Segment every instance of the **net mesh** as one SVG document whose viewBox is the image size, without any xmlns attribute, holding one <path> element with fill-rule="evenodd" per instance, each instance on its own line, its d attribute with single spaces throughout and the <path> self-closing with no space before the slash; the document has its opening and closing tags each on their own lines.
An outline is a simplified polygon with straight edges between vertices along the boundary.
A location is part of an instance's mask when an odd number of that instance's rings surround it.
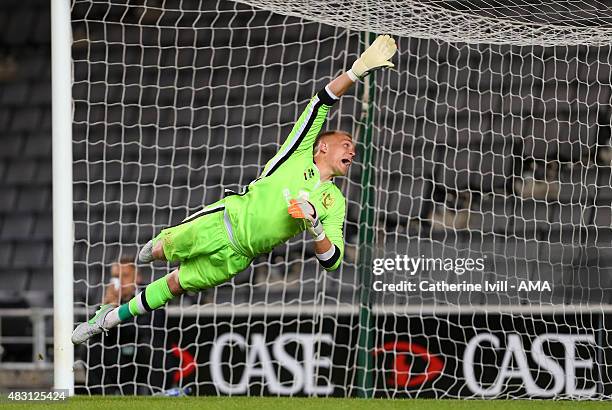
<svg viewBox="0 0 612 410">
<path fill-rule="evenodd" d="M 546 5 L 517 2 L 511 7 L 492 2 L 334 2 L 247 2 L 148 1 L 133 3 L 76 0 L 73 4 L 75 301 L 82 314 L 101 303 L 115 260 L 136 255 L 138 248 L 158 232 L 221 197 L 224 188 L 237 188 L 254 180 L 285 138 L 310 97 L 354 61 L 369 39 L 361 31 L 393 33 L 398 43 L 397 67 L 360 84 L 333 109 L 325 128 L 352 132 L 360 153 L 347 178 L 337 181 L 348 201 L 345 260 L 339 271 L 323 274 L 314 257 L 312 244 L 300 236 L 255 260 L 253 266 L 228 284 L 197 294 L 182 295 L 167 309 L 122 326 L 77 352 L 77 366 L 85 370 L 77 379 L 77 390 L 88 393 L 151 394 L 182 385 L 199 394 L 375 395 L 389 397 L 610 397 L 606 315 L 611 295 L 611 259 L 610 26 L 605 3 L 559 1 Z M 503 287 L 476 290 L 420 289 L 421 284 L 497 284 Z M 137 283 L 144 285 L 165 274 L 170 267 L 140 265 Z M 415 283 L 416 290 L 377 290 L 403 281 Z M 375 274 L 375 265 L 386 257 L 396 263 Z"/>
<path fill-rule="evenodd" d="M 417 37 L 455 42 L 526 45 L 544 45 L 548 46 L 584 44 L 599 45 L 609 45 L 612 35 L 610 12 L 611 6 L 604 1 L 566 0 L 544 2 L 537 0 L 502 2 L 497 0 L 455 1 L 420 1 L 416 0 L 398 1 L 345 0 L 331 3 L 302 0 L 288 2 L 270 0 L 266 1 L 243 1 L 243 3 L 298 17 L 305 17 L 328 24 L 356 30 L 383 33 L 392 33 L 399 36 Z"/>
</svg>

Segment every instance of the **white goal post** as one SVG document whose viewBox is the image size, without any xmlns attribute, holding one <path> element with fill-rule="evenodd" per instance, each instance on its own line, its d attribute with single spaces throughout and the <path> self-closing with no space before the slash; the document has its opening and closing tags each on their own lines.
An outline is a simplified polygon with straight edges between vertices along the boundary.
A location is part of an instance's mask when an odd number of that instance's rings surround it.
<svg viewBox="0 0 612 410">
<path fill-rule="evenodd" d="M 373 397 L 610 399 L 612 367 L 609 312 L 612 305 L 612 158 L 610 97 L 612 26 L 609 6 L 599 0 L 536 2 L 525 0 L 507 7 L 496 1 L 242 1 L 150 0 L 118 2 L 74 0 L 70 8 L 73 41 L 66 51 L 65 29 L 53 35 L 54 233 L 55 350 L 56 384 L 83 394 L 157 394 L 174 386 L 187 387 L 195 394 L 318 395 Z M 101 301 L 115 262 L 132 255 L 155 234 L 221 197 L 225 188 L 239 188 L 254 180 L 286 136 L 310 97 L 361 54 L 376 32 L 392 34 L 399 45 L 394 67 L 360 83 L 333 108 L 325 128 L 350 131 L 360 152 L 347 177 L 335 181 L 347 198 L 346 255 L 340 270 L 325 274 L 318 266 L 310 243 L 300 236 L 255 260 L 253 266 L 225 286 L 179 297 L 167 308 L 76 349 L 73 363 L 65 326 L 83 320 Z M 140 286 L 165 274 L 170 267 L 138 265 Z M 72 52 L 71 102 L 65 96 L 67 51 Z M 73 168 L 59 169 L 71 155 Z M 82 375 L 72 382 L 72 365 Z M 64 67 L 55 62 L 62 49 Z"/>
<path fill-rule="evenodd" d="M 73 292 L 74 277 L 73 272 L 73 252 L 74 236 L 73 232 L 72 159 L 72 65 L 71 52 L 72 38 L 71 33 L 70 0 L 57 0 L 51 2 L 52 54 L 52 131 L 53 239 L 53 307 L 54 311 L 53 322 L 54 348 L 54 389 L 68 389 L 70 395 L 74 394 L 74 350 L 70 338 L 72 332 L 74 299 Z"/>
</svg>

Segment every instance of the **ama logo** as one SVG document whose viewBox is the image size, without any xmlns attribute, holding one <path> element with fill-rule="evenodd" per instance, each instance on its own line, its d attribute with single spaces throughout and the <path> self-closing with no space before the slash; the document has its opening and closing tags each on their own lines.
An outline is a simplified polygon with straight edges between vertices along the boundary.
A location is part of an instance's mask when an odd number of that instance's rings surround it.
<svg viewBox="0 0 612 410">
<path fill-rule="evenodd" d="M 424 347 L 418 344 L 404 341 L 390 341 L 374 351 L 374 356 L 378 357 L 383 356 L 385 365 L 388 363 L 387 358 L 392 357 L 392 369 L 386 368 L 390 374 L 387 378 L 388 385 L 398 388 L 402 388 L 417 387 L 438 377 L 442 372 L 444 367 L 444 363 L 442 359 L 436 355 L 432 354 Z"/>
</svg>

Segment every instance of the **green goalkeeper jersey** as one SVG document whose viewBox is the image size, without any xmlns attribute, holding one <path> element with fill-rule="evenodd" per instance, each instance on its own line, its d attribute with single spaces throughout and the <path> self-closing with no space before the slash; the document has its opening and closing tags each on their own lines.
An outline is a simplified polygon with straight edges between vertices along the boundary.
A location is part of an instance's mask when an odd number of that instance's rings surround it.
<svg viewBox="0 0 612 410">
<path fill-rule="evenodd" d="M 335 246 L 334 256 L 330 260 L 320 263 L 328 270 L 334 270 L 340 265 L 344 251 L 343 228 L 345 217 L 346 200 L 336 185 L 331 181 L 321 182 L 319 171 L 313 160 L 313 145 L 325 121 L 329 109 L 337 99 L 324 89 L 312 98 L 279 151 L 266 165 L 261 175 L 247 186 L 244 193 L 229 196 L 224 201 L 228 219 L 226 223 L 232 242 L 241 253 L 251 257 L 271 251 L 275 247 L 307 229 L 305 221 L 292 218 L 288 212 L 288 201 L 293 198 L 306 197 L 314 206 L 328 238 Z"/>
</svg>

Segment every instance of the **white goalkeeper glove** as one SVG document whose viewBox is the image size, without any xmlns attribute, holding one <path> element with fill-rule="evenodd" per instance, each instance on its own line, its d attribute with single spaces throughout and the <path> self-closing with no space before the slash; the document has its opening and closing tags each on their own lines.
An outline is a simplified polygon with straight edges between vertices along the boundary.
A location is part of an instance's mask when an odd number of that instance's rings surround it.
<svg viewBox="0 0 612 410">
<path fill-rule="evenodd" d="M 353 64 L 351 69 L 347 73 L 352 80 L 355 81 L 378 69 L 386 67 L 394 67 L 394 64 L 389 61 L 397 51 L 397 47 L 394 39 L 388 35 L 382 35 L 377 37 L 373 43 L 369 46 Z"/>
<path fill-rule="evenodd" d="M 322 225 L 319 220 L 316 210 L 310 202 L 304 199 L 291 199 L 289 202 L 288 212 L 294 219 L 305 219 L 308 230 L 316 241 L 320 241 L 325 238 L 325 234 Z"/>
</svg>

